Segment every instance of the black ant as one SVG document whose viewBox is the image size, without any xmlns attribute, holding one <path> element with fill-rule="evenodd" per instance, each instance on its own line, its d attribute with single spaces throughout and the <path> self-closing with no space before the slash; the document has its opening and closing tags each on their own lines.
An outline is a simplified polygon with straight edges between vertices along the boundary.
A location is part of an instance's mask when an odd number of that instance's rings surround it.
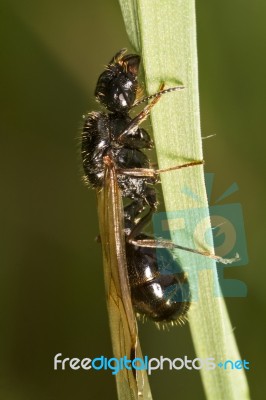
<svg viewBox="0 0 266 400">
<path fill-rule="evenodd" d="M 82 135 L 82 156 L 86 182 L 99 191 L 103 190 L 106 184 L 105 174 L 108 163 L 114 165 L 116 181 L 122 197 L 132 201 L 124 207 L 121 217 L 123 226 L 123 243 L 116 243 L 119 252 L 121 248 L 125 248 L 126 258 L 126 265 L 119 265 L 118 268 L 126 268 L 130 287 L 132 303 L 137 313 L 148 317 L 156 322 L 184 322 L 190 305 L 190 297 L 189 284 L 183 271 L 178 265 L 169 249 L 180 248 L 200 254 L 205 254 L 196 250 L 187 249 L 166 241 L 159 242 L 142 232 L 149 222 L 158 205 L 157 197 L 154 185 L 158 180 L 158 174 L 164 170 L 152 170 L 148 157 L 141 150 L 153 148 L 153 143 L 148 132 L 139 126 L 148 116 L 152 108 L 159 100 L 163 94 L 183 89 L 182 85 L 164 90 L 162 85 L 160 90 L 151 96 L 138 100 L 140 89 L 137 78 L 140 61 L 140 56 L 133 54 L 125 55 L 126 51 L 124 48 L 115 55 L 99 78 L 96 87 L 95 93 L 96 99 L 110 112 L 92 112 L 86 117 Z M 136 117 L 132 118 L 128 115 L 132 108 L 149 99 L 153 99 Z M 201 164 L 203 161 L 195 161 L 169 170 Z M 158 260 L 157 247 L 161 247 L 159 254 L 160 264 Z M 205 253 L 213 258 L 219 259 L 219 257 Z M 172 268 L 175 273 L 165 272 Z M 159 264 L 166 270 L 159 268 Z"/>
</svg>

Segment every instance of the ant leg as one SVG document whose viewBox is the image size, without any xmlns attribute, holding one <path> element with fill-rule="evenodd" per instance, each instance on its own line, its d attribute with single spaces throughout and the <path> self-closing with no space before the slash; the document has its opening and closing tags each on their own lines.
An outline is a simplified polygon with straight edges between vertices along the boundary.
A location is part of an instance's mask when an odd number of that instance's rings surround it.
<svg viewBox="0 0 266 400">
<path fill-rule="evenodd" d="M 131 231 L 131 232 L 127 237 L 127 242 L 134 245 L 139 247 L 158 248 L 165 248 L 171 250 L 178 249 L 197 254 L 207 257 L 221 263 L 226 264 L 230 264 L 240 260 L 238 253 L 235 257 L 227 259 L 216 255 L 207 251 L 202 251 L 195 249 L 193 249 L 176 244 L 170 241 L 164 240 L 158 240 L 150 238 L 138 240 L 134 240 L 143 230 L 144 227 L 150 222 L 155 211 L 154 209 L 150 209 L 146 215 L 139 220 Z"/>
<path fill-rule="evenodd" d="M 124 207 L 124 225 L 125 233 L 127 237 L 127 241 L 130 242 L 134 238 L 141 233 L 144 228 L 151 220 L 152 216 L 156 211 L 158 203 L 157 199 L 156 192 L 152 187 L 147 186 L 145 192 L 145 196 L 139 198 L 135 200 L 131 203 Z M 148 212 L 143 216 L 139 217 L 140 214 L 146 209 L 147 205 L 150 207 Z"/>
<path fill-rule="evenodd" d="M 124 216 L 124 228 L 127 235 L 127 232 L 131 233 L 132 230 L 135 225 L 135 221 L 138 216 L 143 212 L 145 208 L 143 199 L 137 199 L 128 205 L 124 207 L 124 212 L 123 210 Z"/>
<path fill-rule="evenodd" d="M 226 259 L 216 255 L 207 251 L 202 251 L 195 249 L 188 248 L 180 245 L 178 245 L 170 241 L 164 240 L 147 239 L 137 240 L 132 240 L 132 238 L 131 237 L 130 242 L 130 243 L 139 247 L 160 248 L 166 248 L 171 250 L 178 249 L 201 255 L 209 258 L 221 263 L 226 264 L 230 264 L 232 263 L 241 260 L 237 252 L 236 256 L 232 258 Z"/>
<path fill-rule="evenodd" d="M 128 132 L 136 130 L 139 126 L 149 115 L 151 110 L 160 99 L 163 94 L 168 93 L 174 91 L 180 90 L 184 88 L 183 86 L 179 86 L 163 90 L 164 86 L 164 82 L 160 87 L 159 91 L 156 93 L 143 99 L 139 102 L 138 101 L 135 105 L 139 104 L 149 99 L 153 98 L 153 99 L 136 117 L 132 119 L 126 129 L 122 132 L 120 134 L 117 138 L 117 142 L 121 144 L 123 144 L 126 136 L 127 136 Z"/>
<path fill-rule="evenodd" d="M 116 169 L 116 173 L 120 175 L 132 176 L 137 178 L 150 177 L 157 179 L 159 174 L 162 173 L 175 170 L 198 165 L 202 165 L 204 164 L 204 160 L 199 160 L 201 161 L 194 161 L 180 165 L 163 169 L 156 169 L 142 168 L 122 169 L 118 168 Z"/>
<path fill-rule="evenodd" d="M 135 130 L 136 130 L 141 123 L 147 118 L 150 113 L 151 110 L 154 106 L 159 100 L 161 96 L 160 94 L 158 97 L 154 98 L 152 102 L 145 107 L 136 117 L 132 119 L 126 128 L 117 138 L 117 142 L 123 145 L 124 139 L 130 131 Z"/>
<path fill-rule="evenodd" d="M 167 89 L 163 89 L 165 85 L 163 83 L 160 87 L 159 91 L 151 95 L 145 97 L 137 101 L 133 104 L 133 108 L 134 107 L 138 106 L 144 102 L 145 102 L 153 98 L 155 98 L 161 96 L 166 93 L 169 93 L 174 91 L 178 91 L 184 89 L 185 87 L 181 85 L 182 86 L 179 86 L 171 87 Z"/>
<path fill-rule="evenodd" d="M 128 235 L 127 240 L 128 243 L 133 244 L 137 246 L 139 246 L 139 242 L 142 243 L 142 240 L 134 240 L 135 237 L 142 233 L 144 227 L 151 221 L 152 217 L 152 216 L 155 211 L 154 209 L 150 209 L 147 214 L 140 219 L 135 225 L 130 234 Z M 150 246 L 140 245 L 140 247 L 152 247 Z"/>
</svg>

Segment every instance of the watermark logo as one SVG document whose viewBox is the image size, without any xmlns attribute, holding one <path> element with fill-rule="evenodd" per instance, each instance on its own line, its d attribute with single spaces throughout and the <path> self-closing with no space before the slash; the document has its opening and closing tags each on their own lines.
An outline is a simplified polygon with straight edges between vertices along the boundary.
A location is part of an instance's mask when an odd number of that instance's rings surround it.
<svg viewBox="0 0 266 400">
<path fill-rule="evenodd" d="M 153 217 L 153 224 L 156 237 L 170 240 L 170 230 L 176 235 L 179 245 L 197 249 L 199 242 L 207 248 L 214 242 L 215 255 L 216 254 L 224 258 L 232 258 L 239 253 L 240 259 L 230 264 L 220 264 L 217 268 L 220 288 L 218 286 L 214 287 L 214 296 L 221 296 L 221 290 L 224 297 L 246 297 L 247 293 L 247 288 L 245 283 L 240 280 L 232 279 L 226 279 L 224 276 L 225 268 L 229 268 L 242 266 L 248 264 L 248 258 L 244 226 L 242 208 L 239 203 L 231 203 L 221 204 L 221 202 L 238 190 L 238 185 L 234 183 L 212 203 L 211 196 L 214 178 L 214 174 L 207 173 L 205 177 L 208 198 L 210 205 L 209 209 L 200 205 L 204 202 L 194 193 L 193 188 L 185 187 L 182 188 L 180 195 L 187 196 L 191 203 L 195 204 L 194 208 L 164 213 L 166 212 L 155 213 Z M 164 257 L 160 255 L 163 250 L 157 249 L 159 268 L 161 273 L 169 273 L 170 265 L 166 271 L 164 262 L 160 262 Z M 198 258 L 199 262 L 196 267 L 197 273 L 202 269 L 208 268 L 208 263 L 204 260 Z M 209 212 L 212 226 L 212 230 L 204 228 L 208 225 L 209 216 Z M 172 273 L 177 273 L 181 271 L 176 266 Z M 193 274 L 193 281 L 197 280 L 197 275 Z M 197 300 L 196 296 L 194 291 L 194 296 L 193 300 Z"/>
<path fill-rule="evenodd" d="M 210 371 L 215 369 L 218 367 L 225 370 L 243 370 L 241 369 L 250 370 L 249 362 L 245 360 L 238 360 L 234 361 L 230 359 L 223 362 L 216 362 L 215 358 L 211 357 L 203 359 L 199 358 L 189 359 L 186 355 L 183 357 L 179 357 L 172 359 L 161 356 L 158 358 L 149 358 L 147 355 L 142 358 L 129 359 L 125 356 L 119 359 L 113 357 L 111 358 L 107 358 L 103 356 L 92 358 L 68 358 L 70 357 L 63 358 L 61 353 L 59 353 L 54 356 L 54 370 L 65 370 L 69 369 L 74 370 L 93 370 L 97 371 L 104 370 L 110 370 L 114 376 L 124 369 L 129 370 L 146 370 L 149 376 L 153 371 L 166 369 L 179 371 L 183 369 L 192 370 L 199 370 L 204 369 Z"/>
</svg>

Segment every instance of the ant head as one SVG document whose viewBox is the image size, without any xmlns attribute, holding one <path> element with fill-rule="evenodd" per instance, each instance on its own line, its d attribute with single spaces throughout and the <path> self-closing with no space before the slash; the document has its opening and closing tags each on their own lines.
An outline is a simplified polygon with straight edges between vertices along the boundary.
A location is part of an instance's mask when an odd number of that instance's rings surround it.
<svg viewBox="0 0 266 400">
<path fill-rule="evenodd" d="M 133 105 L 136 98 L 136 94 L 138 86 L 137 77 L 140 61 L 140 56 L 131 54 L 125 55 L 126 49 L 121 49 L 113 58 L 107 66 L 105 71 L 100 76 L 98 80 L 95 92 L 95 95 L 98 101 L 106 107 L 109 111 L 116 112 L 128 112 Z"/>
</svg>

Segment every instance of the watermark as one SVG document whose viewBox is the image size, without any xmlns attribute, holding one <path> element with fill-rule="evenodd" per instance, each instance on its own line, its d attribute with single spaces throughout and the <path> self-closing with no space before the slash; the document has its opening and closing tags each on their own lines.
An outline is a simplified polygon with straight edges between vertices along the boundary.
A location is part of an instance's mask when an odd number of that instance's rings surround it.
<svg viewBox="0 0 266 400">
<path fill-rule="evenodd" d="M 146 370 L 149 376 L 153 371 L 160 370 L 174 370 L 178 371 L 183 369 L 192 370 L 199 370 L 204 369 L 210 371 L 219 368 L 225 370 L 250 370 L 249 362 L 246 360 L 236 360 L 234 361 L 230 359 L 217 362 L 214 357 L 204 358 L 206 359 L 198 358 L 190 359 L 185 355 L 183 358 L 179 357 L 172 359 L 161 356 L 158 358 L 149 358 L 147 355 L 142 358 L 129 359 L 125 356 L 119 359 L 115 358 L 109 358 L 102 356 L 91 358 L 86 357 L 81 359 L 76 357 L 75 358 L 63 357 L 62 353 L 59 353 L 54 356 L 54 370 L 65 370 L 69 369 L 74 370 L 94 370 L 98 371 L 103 370 L 110 370 L 114 376 L 124 369 L 129 370 Z"/>
<path fill-rule="evenodd" d="M 208 198 L 210 204 L 209 208 L 201 206 L 206 202 L 194 193 L 193 188 L 183 187 L 179 195 L 188 197 L 191 203 L 195 204 L 194 208 L 169 212 L 162 212 L 153 214 L 153 224 L 155 236 L 162 239 L 171 240 L 170 231 L 177 237 L 176 244 L 196 249 L 200 246 L 207 249 L 214 243 L 215 254 L 225 258 L 233 258 L 239 253 L 239 259 L 230 264 L 223 264 L 219 263 L 217 270 L 219 281 L 219 285 L 214 281 L 214 295 L 228 297 L 247 297 L 247 287 L 245 283 L 240 280 L 232 279 L 226 279 L 224 276 L 225 268 L 229 268 L 243 266 L 248 263 L 248 258 L 244 226 L 243 216 L 241 204 L 237 203 L 232 203 L 220 204 L 220 202 L 227 198 L 239 189 L 235 182 L 220 196 L 212 202 L 211 195 L 214 178 L 214 174 L 205 174 L 205 178 Z M 194 286 L 193 297 L 193 301 L 197 301 L 197 287 L 198 273 L 204 269 L 213 269 L 208 262 L 207 257 L 197 256 L 197 263 L 193 272 L 188 276 L 190 284 L 192 280 Z M 159 269 L 161 274 L 168 274 L 171 270 L 171 266 L 159 261 L 164 259 L 160 254 L 163 250 L 157 248 L 157 256 Z M 176 264 L 172 270 L 172 274 L 180 272 L 180 268 Z M 206 229 L 210 217 L 212 229 Z M 193 271 L 193 266 L 190 266 L 190 271 Z"/>
</svg>

